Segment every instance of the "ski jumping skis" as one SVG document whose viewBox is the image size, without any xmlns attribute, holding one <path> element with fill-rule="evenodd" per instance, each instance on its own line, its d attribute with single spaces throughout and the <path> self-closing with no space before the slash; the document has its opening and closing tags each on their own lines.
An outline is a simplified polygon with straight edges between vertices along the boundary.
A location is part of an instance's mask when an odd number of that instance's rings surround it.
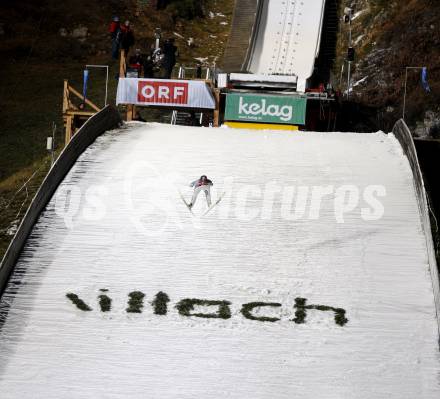
<svg viewBox="0 0 440 399">
<path fill-rule="evenodd" d="M 198 217 L 203 217 L 208 214 L 211 210 L 219 204 L 223 198 L 225 196 L 226 192 L 223 192 L 218 198 L 211 206 L 207 208 L 207 210 Z M 181 192 L 182 191 L 178 190 L 179 195 L 182 201 L 194 217 L 195 216 L 196 216 L 192 210 L 192 209 Z"/>
<path fill-rule="evenodd" d="M 193 216 L 195 214 L 192 212 L 192 208 L 190 207 L 189 203 L 186 202 L 185 198 L 181 192 L 179 189 L 178 192 L 182 201 L 188 209 Z"/>
<path fill-rule="evenodd" d="M 200 216 L 203 217 L 209 213 L 214 207 L 218 205 L 223 198 L 225 196 L 226 192 L 223 192 L 213 204 Z"/>
</svg>

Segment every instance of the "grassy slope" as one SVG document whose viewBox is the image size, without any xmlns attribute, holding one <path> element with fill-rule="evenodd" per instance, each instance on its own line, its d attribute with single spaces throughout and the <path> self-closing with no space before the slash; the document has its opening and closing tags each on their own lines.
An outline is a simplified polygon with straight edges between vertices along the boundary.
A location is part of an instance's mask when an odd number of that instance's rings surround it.
<svg viewBox="0 0 440 399">
<path fill-rule="evenodd" d="M 420 86 L 419 72 L 409 75 L 407 121 L 413 127 L 420 121 L 427 110 L 439 111 L 440 93 L 440 24 L 440 3 L 432 0 L 409 0 L 404 2 L 379 0 L 359 0 L 356 11 L 366 10 L 353 23 L 353 40 L 360 39 L 355 46 L 357 54 L 353 77 L 354 83 L 367 76 L 367 80 L 354 88 L 353 99 L 364 105 L 378 108 L 379 128 L 390 130 L 394 121 L 401 117 L 402 113 L 405 66 L 428 66 L 432 93 L 427 95 Z M 347 26 L 342 25 L 338 46 L 338 62 L 335 68 L 335 76 L 339 76 L 341 66 L 347 47 Z M 352 0 L 341 0 L 341 9 L 352 4 Z M 344 77 L 342 88 L 346 89 L 346 82 Z"/>
<path fill-rule="evenodd" d="M 186 38 L 191 37 L 195 38 L 196 47 L 189 49 L 183 39 L 176 38 L 181 56 L 179 61 L 186 65 L 193 65 L 196 57 L 207 58 L 207 62 L 211 63 L 221 56 L 228 33 L 234 1 L 208 0 L 206 10 L 226 15 L 188 21 L 179 21 L 174 27 L 169 12 L 138 8 L 137 0 L 126 1 L 70 0 L 62 2 L 55 0 L 3 0 L 0 6 L 0 22 L 5 22 L 6 34 L 0 40 L 0 195 L 0 259 L 6 249 L 14 230 L 50 166 L 50 159 L 45 149 L 47 136 L 51 134 L 51 126 L 54 121 L 57 125 L 56 140 L 58 151 L 63 147 L 63 130 L 61 113 L 63 80 L 68 79 L 77 89 L 81 89 L 82 71 L 85 64 L 92 63 L 111 65 L 111 78 L 117 73 L 118 65 L 110 59 L 107 26 L 113 14 L 132 22 L 138 40 L 136 46 L 146 50 L 153 41 L 154 27 L 161 27 L 165 37 L 174 36 L 175 31 Z M 103 102 L 104 74 L 97 72 L 92 72 L 89 97 L 99 103 Z M 60 27 L 71 31 L 80 25 L 86 26 L 90 34 L 84 44 L 70 37 L 64 38 L 58 34 Z M 110 99 L 115 100 L 116 79 L 110 78 Z M 14 193 L 38 170 L 37 174 L 19 194 Z"/>
</svg>

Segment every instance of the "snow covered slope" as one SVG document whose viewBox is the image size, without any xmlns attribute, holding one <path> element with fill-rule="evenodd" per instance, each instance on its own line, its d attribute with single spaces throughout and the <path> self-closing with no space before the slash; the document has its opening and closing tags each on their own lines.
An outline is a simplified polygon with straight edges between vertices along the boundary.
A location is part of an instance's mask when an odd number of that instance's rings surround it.
<svg viewBox="0 0 440 399">
<path fill-rule="evenodd" d="M 0 305 L 4 320 L 0 332 L 0 398 L 18 398 L 230 398 L 243 399 L 438 398 L 440 394 L 440 361 L 434 303 L 425 245 L 409 165 L 394 137 L 382 134 L 296 133 L 174 127 L 154 124 L 132 124 L 127 128 L 102 135 L 82 156 L 67 177 L 35 227 Z M 179 197 L 179 189 L 187 200 L 192 193 L 187 184 L 205 173 L 214 181 L 214 198 L 226 191 L 224 199 L 206 217 L 193 217 Z M 199 216 L 205 208 L 204 198 L 200 197 L 193 212 Z M 319 191 L 328 192 L 317 209 Z M 307 310 L 306 305 L 321 305 Z"/>
</svg>

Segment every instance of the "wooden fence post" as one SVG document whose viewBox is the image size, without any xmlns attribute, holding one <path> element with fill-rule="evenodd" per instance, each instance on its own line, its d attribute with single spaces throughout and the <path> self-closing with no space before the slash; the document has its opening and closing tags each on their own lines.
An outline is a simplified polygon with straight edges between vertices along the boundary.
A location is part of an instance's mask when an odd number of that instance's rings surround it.
<svg viewBox="0 0 440 399">
<path fill-rule="evenodd" d="M 128 104 L 127 107 L 126 121 L 128 122 L 133 120 L 134 118 L 134 108 L 135 108 L 133 104 Z"/>
<path fill-rule="evenodd" d="M 72 135 L 73 116 L 69 115 L 67 115 L 66 120 L 65 140 L 65 147 L 70 142 Z"/>
<path fill-rule="evenodd" d="M 125 51 L 123 48 L 120 52 L 120 68 L 119 77 L 121 78 L 125 78 L 126 76 L 126 56 Z"/>
<path fill-rule="evenodd" d="M 69 108 L 69 91 L 68 86 L 69 88 L 68 81 L 69 80 L 64 80 L 63 100 L 63 107 L 62 112 L 63 110 L 63 115 L 66 113 Z"/>
<path fill-rule="evenodd" d="M 215 105 L 216 107 L 214 111 L 214 127 L 219 127 L 220 125 L 220 90 L 218 89 L 214 89 L 214 95 L 216 104 Z"/>
</svg>

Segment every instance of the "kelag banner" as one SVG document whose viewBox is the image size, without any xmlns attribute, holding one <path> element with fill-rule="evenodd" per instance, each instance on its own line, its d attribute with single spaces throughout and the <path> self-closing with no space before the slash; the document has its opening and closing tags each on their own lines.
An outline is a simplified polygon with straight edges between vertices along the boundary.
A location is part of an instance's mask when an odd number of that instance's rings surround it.
<svg viewBox="0 0 440 399">
<path fill-rule="evenodd" d="M 201 81 L 170 80 L 158 79 L 149 79 L 121 78 L 119 81 L 117 95 L 117 104 L 132 104 L 142 106 L 151 106 L 180 107 L 206 109 L 215 109 L 215 100 L 210 89 L 206 83 Z"/>
<path fill-rule="evenodd" d="M 270 123 L 282 124 L 301 125 L 305 125 L 307 99 L 300 97 L 294 97 L 270 95 L 264 95 L 242 94 L 235 93 L 227 95 L 226 104 L 225 120 L 236 121 Z"/>
</svg>

